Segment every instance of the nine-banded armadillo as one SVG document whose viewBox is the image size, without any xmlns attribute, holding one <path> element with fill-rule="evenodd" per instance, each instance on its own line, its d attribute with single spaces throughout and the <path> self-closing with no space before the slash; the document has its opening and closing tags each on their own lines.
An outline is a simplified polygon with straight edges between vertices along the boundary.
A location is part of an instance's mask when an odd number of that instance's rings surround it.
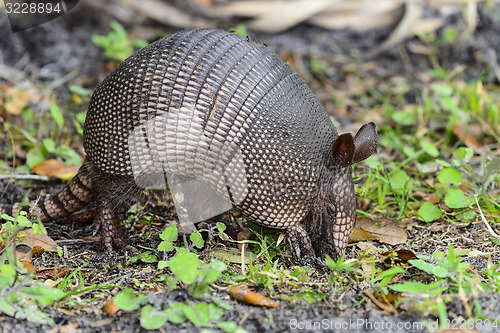
<svg viewBox="0 0 500 333">
<path fill-rule="evenodd" d="M 104 245 L 111 251 L 113 245 L 127 247 L 115 208 L 117 202 L 128 192 L 132 193 L 144 187 L 165 186 L 165 178 L 180 203 L 177 207 L 186 211 L 188 220 L 195 222 L 217 214 L 231 206 L 261 225 L 286 230 L 298 258 L 307 261 L 315 255 L 337 258 L 344 250 L 355 220 L 355 197 L 351 164 L 368 158 L 373 152 L 378 138 L 374 123 L 364 124 L 354 138 L 351 134 L 338 135 L 328 115 L 300 77 L 275 54 L 263 46 L 222 30 L 200 29 L 182 31 L 153 43 L 134 53 L 105 78 L 92 95 L 84 128 L 84 146 L 87 156 L 79 172 L 64 189 L 36 205 L 43 221 L 63 216 L 80 209 L 93 200 L 97 201 L 95 223 L 100 230 Z M 11 214 L 15 206 L 4 210 Z"/>
</svg>

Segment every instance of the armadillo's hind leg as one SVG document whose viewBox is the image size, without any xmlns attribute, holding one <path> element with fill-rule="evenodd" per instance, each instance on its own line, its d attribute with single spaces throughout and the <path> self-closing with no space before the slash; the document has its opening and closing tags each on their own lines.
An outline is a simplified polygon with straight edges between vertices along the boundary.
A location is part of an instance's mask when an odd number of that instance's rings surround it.
<svg viewBox="0 0 500 333">
<path fill-rule="evenodd" d="M 137 251 L 133 246 L 128 245 L 123 231 L 121 225 L 121 219 L 117 211 L 120 201 L 126 197 L 134 193 L 137 189 L 134 184 L 126 179 L 122 179 L 105 174 L 101 172 L 93 179 L 97 189 L 96 208 L 96 212 L 94 220 L 95 229 L 94 234 L 99 232 L 101 237 L 101 241 L 109 252 L 113 252 L 113 246 L 120 249 L 126 249 L 134 252 Z"/>
<path fill-rule="evenodd" d="M 94 234 L 100 231 L 101 241 L 109 252 L 113 251 L 113 244 L 119 248 L 128 248 L 132 250 L 136 250 L 133 248 L 128 246 L 122 229 L 119 216 L 115 209 L 113 201 L 105 196 L 99 196 L 96 209 L 96 213 L 94 222 L 95 226 Z"/>
</svg>

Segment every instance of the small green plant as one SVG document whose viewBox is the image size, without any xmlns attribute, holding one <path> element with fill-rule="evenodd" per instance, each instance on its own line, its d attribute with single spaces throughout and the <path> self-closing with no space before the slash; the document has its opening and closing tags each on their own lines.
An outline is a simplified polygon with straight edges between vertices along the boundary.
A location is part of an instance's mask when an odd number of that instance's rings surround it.
<svg viewBox="0 0 500 333">
<path fill-rule="evenodd" d="M 33 277 L 23 264 L 17 260 L 14 249 L 18 241 L 18 235 L 26 228 L 32 228 L 35 233 L 44 233 L 44 229 L 42 225 L 27 220 L 26 213 L 22 212 L 15 218 L 2 213 L 2 218 L 8 222 L 2 224 L 0 231 L 0 247 L 3 251 L 0 257 L 0 313 L 20 319 L 26 319 L 33 322 L 40 323 L 52 323 L 53 321 L 42 309 L 47 306 L 66 297 L 67 293 L 59 289 L 51 288 L 33 279 Z"/>
<path fill-rule="evenodd" d="M 60 160 L 67 165 L 81 165 L 82 159 L 80 155 L 72 148 L 68 144 L 71 140 L 71 134 L 65 137 L 60 134 L 66 130 L 70 131 L 64 117 L 62 110 L 53 102 L 49 111 L 40 116 L 36 116 L 30 107 L 25 107 L 19 116 L 22 122 L 22 126 L 9 122 L 4 124 L 8 130 L 20 133 L 25 140 L 20 142 L 21 146 L 27 150 L 26 157 L 26 164 L 17 168 L 17 170 L 27 172 L 36 165 L 48 159 L 55 159 Z M 49 126 L 38 126 L 42 122 Z M 10 156 L 14 155 L 12 151 L 8 155 Z M 81 123 L 77 126 L 81 126 Z"/>
<path fill-rule="evenodd" d="M 326 265 L 330 270 L 330 288 L 334 290 L 334 285 L 342 290 L 344 289 L 344 280 L 347 279 L 348 283 L 355 283 L 358 276 L 363 276 L 364 274 L 360 268 L 360 262 L 356 260 L 345 261 L 345 254 L 343 254 L 335 261 L 330 257 L 326 254 Z"/>
<path fill-rule="evenodd" d="M 457 251 L 450 245 L 447 253 L 436 251 L 431 257 L 422 255 L 418 259 L 410 260 L 409 263 L 413 266 L 434 279 L 434 281 L 429 283 L 424 283 L 412 280 L 389 286 L 392 290 L 418 296 L 424 302 L 432 308 L 438 314 L 440 321 L 440 329 L 444 329 L 448 319 L 446 307 L 447 299 L 444 294 L 458 294 L 477 295 L 478 290 L 489 292 L 498 292 L 500 273 L 497 266 L 489 265 L 485 273 L 488 280 L 482 280 L 477 273 L 473 274 L 470 270 L 470 264 L 463 261 L 465 255 L 467 251 Z M 474 299 L 474 305 L 477 317 L 481 312 L 481 305 L 477 299 Z M 497 328 L 499 324 L 494 318 L 488 318 Z M 435 302 L 426 302 L 430 296 Z M 421 278 L 421 274 L 413 274 L 413 276 Z M 468 313 L 468 317 L 472 317 L 473 313 Z"/>
<path fill-rule="evenodd" d="M 236 34 L 243 38 L 247 38 L 247 29 L 245 24 L 241 23 L 237 25 L 236 28 L 233 29 L 235 34 Z"/>
<path fill-rule="evenodd" d="M 115 61 L 120 62 L 124 60 L 133 53 L 134 49 L 143 47 L 147 45 L 147 42 L 143 40 L 130 40 L 124 27 L 114 20 L 110 25 L 112 29 L 106 36 L 96 35 L 92 35 L 92 41 L 97 45 L 104 49 L 105 55 L 110 59 Z"/>
<path fill-rule="evenodd" d="M 313 56 L 312 58 L 311 56 L 310 63 L 311 69 L 316 73 L 321 73 L 328 69 L 328 64 L 321 62 L 317 56 Z"/>
<path fill-rule="evenodd" d="M 231 308 L 227 303 L 208 294 L 210 284 L 218 280 L 222 273 L 226 268 L 225 264 L 213 258 L 208 264 L 200 260 L 194 250 L 203 248 L 204 242 L 199 232 L 192 233 L 189 238 L 189 242 L 185 243 L 186 247 L 178 247 L 174 245 L 178 240 L 177 226 L 173 225 L 166 228 L 160 235 L 162 241 L 158 247 L 158 251 L 162 252 L 164 260 L 158 261 L 158 269 L 167 269 L 170 273 L 163 276 L 165 284 L 165 290 L 159 293 L 151 293 L 147 296 L 140 294 L 136 297 L 132 288 L 127 288 L 116 295 L 114 302 L 123 310 L 130 311 L 141 309 L 141 326 L 146 329 L 158 329 L 168 321 L 175 323 L 183 323 L 189 321 L 198 327 L 218 327 L 232 333 L 237 330 L 237 326 L 232 322 L 223 322 L 219 321 L 225 310 Z M 132 262 L 153 255 L 148 251 L 134 258 Z M 175 255 L 167 255 L 175 251 Z"/>
</svg>

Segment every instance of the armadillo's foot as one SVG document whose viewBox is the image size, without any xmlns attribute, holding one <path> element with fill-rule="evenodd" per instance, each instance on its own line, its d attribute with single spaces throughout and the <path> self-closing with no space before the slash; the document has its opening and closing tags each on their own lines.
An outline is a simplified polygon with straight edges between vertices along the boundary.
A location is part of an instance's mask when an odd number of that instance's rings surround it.
<svg viewBox="0 0 500 333">
<path fill-rule="evenodd" d="M 324 266 L 316 256 L 309 236 L 304 228 L 301 224 L 297 224 L 288 229 L 288 234 L 291 245 L 296 255 L 298 260 L 303 264 L 310 267 L 319 267 Z"/>
<path fill-rule="evenodd" d="M 102 199 L 98 201 L 96 217 L 94 221 L 95 227 L 94 234 L 100 231 L 101 241 L 109 252 L 113 252 L 113 245 L 121 249 L 126 249 L 134 252 L 138 251 L 132 246 L 128 245 L 125 239 L 118 214 L 114 210 L 112 205 L 107 199 Z"/>
</svg>

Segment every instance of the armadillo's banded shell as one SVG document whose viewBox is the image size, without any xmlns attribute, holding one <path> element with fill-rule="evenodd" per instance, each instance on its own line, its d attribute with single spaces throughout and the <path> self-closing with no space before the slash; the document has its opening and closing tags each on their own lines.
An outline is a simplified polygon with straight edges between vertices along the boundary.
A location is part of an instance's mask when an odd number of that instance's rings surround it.
<svg viewBox="0 0 500 333">
<path fill-rule="evenodd" d="M 265 47 L 220 30 L 201 29 L 181 32 L 153 43 L 132 55 L 115 69 L 94 92 L 90 103 L 84 130 L 84 146 L 89 159 L 104 172 L 118 176 L 133 176 L 139 168 L 143 174 L 167 173 L 211 181 L 219 188 L 227 182 L 245 187 L 245 197 L 235 203 L 237 207 L 252 218 L 271 227 L 284 228 L 303 219 L 316 193 L 326 157 L 337 134 L 327 114 L 302 80 L 291 68 Z M 243 168 L 242 172 L 231 172 L 223 178 L 220 174 L 232 163 L 234 169 Z"/>
</svg>

